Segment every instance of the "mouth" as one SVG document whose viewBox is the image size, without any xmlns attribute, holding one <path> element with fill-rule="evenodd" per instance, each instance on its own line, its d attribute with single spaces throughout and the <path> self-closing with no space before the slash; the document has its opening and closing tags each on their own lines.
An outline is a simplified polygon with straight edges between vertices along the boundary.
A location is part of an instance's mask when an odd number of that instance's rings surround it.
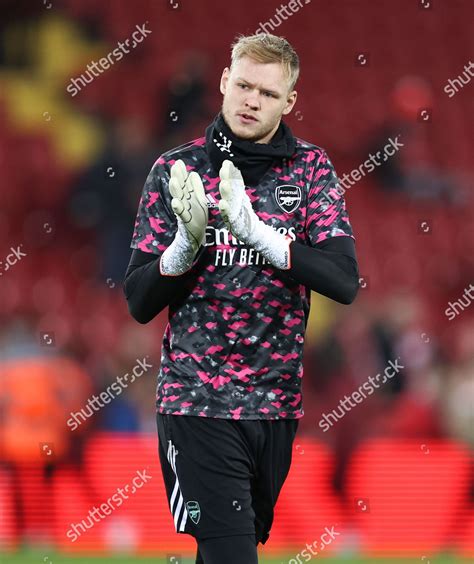
<svg viewBox="0 0 474 564">
<path fill-rule="evenodd" d="M 244 123 L 253 123 L 258 121 L 255 117 L 250 114 L 244 113 L 243 113 L 238 114 L 238 115 Z"/>
</svg>

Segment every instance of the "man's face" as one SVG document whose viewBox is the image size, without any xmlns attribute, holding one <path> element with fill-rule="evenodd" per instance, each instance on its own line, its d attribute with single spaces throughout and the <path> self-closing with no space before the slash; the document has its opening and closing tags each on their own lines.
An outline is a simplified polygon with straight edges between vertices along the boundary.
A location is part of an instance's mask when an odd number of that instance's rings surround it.
<svg viewBox="0 0 474 564">
<path fill-rule="evenodd" d="M 278 63 L 259 63 L 249 57 L 243 56 L 231 71 L 226 66 L 221 77 L 220 90 L 223 95 L 222 112 L 226 122 L 237 137 L 250 141 L 260 143 L 268 143 L 278 128 L 282 116 L 290 113 L 296 101 L 297 91 L 288 92 L 288 81 L 284 74 L 282 65 Z M 252 116 L 253 120 L 245 119 L 242 114 Z"/>
</svg>

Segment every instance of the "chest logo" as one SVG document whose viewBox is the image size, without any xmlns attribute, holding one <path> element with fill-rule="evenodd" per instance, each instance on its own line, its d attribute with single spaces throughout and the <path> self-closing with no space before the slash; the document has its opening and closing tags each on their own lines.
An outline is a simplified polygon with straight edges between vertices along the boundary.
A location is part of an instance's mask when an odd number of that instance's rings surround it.
<svg viewBox="0 0 474 564">
<path fill-rule="evenodd" d="M 289 214 L 293 212 L 300 206 L 302 197 L 301 193 L 301 189 L 299 186 L 291 185 L 281 185 L 276 187 L 275 192 L 275 197 L 276 201 L 279 206 L 284 212 Z"/>
</svg>

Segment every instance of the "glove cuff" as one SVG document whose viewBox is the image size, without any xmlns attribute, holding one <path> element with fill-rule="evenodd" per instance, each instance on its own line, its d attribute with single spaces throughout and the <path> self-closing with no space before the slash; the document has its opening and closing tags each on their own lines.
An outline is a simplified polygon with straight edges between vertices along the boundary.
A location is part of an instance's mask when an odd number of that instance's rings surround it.
<svg viewBox="0 0 474 564">
<path fill-rule="evenodd" d="M 159 264 L 161 274 L 167 276 L 178 276 L 183 274 L 191 268 L 195 257 L 199 249 L 195 241 L 190 239 L 182 221 L 179 217 L 178 219 L 178 230 L 174 239 L 170 246 L 165 250 L 161 256 Z"/>
<path fill-rule="evenodd" d="M 274 230 L 271 226 L 260 221 L 257 225 L 255 232 L 254 242 L 252 245 L 264 258 L 274 266 L 282 270 L 289 270 L 291 267 L 291 258 L 290 245 L 293 240 L 287 235 L 283 235 Z"/>
</svg>

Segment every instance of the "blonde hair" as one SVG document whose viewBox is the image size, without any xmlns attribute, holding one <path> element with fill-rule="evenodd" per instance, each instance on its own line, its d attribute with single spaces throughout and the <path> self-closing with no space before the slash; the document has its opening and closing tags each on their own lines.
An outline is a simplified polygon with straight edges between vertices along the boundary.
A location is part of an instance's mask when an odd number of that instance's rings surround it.
<svg viewBox="0 0 474 564">
<path fill-rule="evenodd" d="M 242 35 L 238 36 L 232 45 L 231 66 L 231 71 L 237 62 L 244 56 L 248 56 L 260 63 L 279 63 L 283 65 L 285 75 L 289 83 L 289 93 L 293 90 L 298 79 L 300 70 L 299 67 L 299 58 L 296 52 L 290 44 L 285 38 L 266 33 L 254 34 L 256 35 L 246 36 Z"/>
</svg>

